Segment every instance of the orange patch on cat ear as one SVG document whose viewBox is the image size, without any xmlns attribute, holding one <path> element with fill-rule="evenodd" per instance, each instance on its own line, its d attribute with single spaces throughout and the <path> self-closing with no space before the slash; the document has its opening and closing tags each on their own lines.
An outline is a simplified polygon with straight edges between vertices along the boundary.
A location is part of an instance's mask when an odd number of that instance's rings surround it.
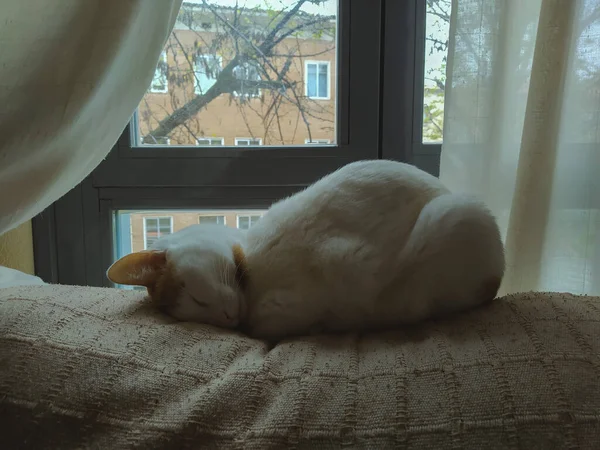
<svg viewBox="0 0 600 450">
<path fill-rule="evenodd" d="M 144 286 L 148 287 L 153 286 L 166 264 L 166 251 L 161 251 L 146 250 L 127 255 L 115 262 L 107 271 L 107 276 L 110 281 L 118 284 Z"/>
<path fill-rule="evenodd" d="M 244 288 L 247 275 L 247 265 L 246 256 L 240 244 L 233 244 L 232 249 L 233 255 L 236 268 L 236 280 L 240 286 L 240 287 Z"/>
</svg>

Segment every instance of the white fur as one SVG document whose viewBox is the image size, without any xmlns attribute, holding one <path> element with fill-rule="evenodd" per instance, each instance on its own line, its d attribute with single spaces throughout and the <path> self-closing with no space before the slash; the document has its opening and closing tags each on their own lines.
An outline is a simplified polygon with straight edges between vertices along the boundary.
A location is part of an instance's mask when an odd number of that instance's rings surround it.
<svg viewBox="0 0 600 450">
<path fill-rule="evenodd" d="M 410 165 L 390 161 L 381 160 L 352 163 L 325 177 L 305 190 L 273 205 L 265 216 L 242 237 L 237 238 L 245 250 L 248 272 L 243 304 L 239 309 L 243 323 L 252 336 L 272 338 L 322 331 L 341 331 L 385 327 L 417 321 L 440 314 L 465 309 L 488 299 L 481 296 L 481 288 L 490 280 L 501 279 L 504 269 L 503 248 L 495 219 L 483 204 L 467 197 L 449 193 L 438 179 Z M 197 276 L 205 281 L 211 276 L 204 271 L 212 264 L 195 254 L 201 251 L 205 256 L 223 258 L 228 252 L 225 245 L 211 255 L 202 244 L 179 252 L 170 251 L 178 266 L 184 263 L 190 272 L 189 279 Z M 201 314 L 186 319 L 202 321 Z M 207 291 L 200 295 L 209 298 L 211 294 Z M 214 242 L 221 240 L 222 236 L 214 236 Z M 211 250 L 216 245 L 209 238 Z"/>
<path fill-rule="evenodd" d="M 169 314 L 180 320 L 195 321 L 225 327 L 234 327 L 238 325 L 243 313 L 240 309 L 244 303 L 241 290 L 235 281 L 235 267 L 232 250 L 233 244 L 243 244 L 244 233 L 240 230 L 218 225 L 193 225 L 158 240 L 152 248 L 156 250 L 167 250 L 167 260 L 173 262 L 178 276 L 184 284 L 177 303 L 169 310 Z"/>
</svg>

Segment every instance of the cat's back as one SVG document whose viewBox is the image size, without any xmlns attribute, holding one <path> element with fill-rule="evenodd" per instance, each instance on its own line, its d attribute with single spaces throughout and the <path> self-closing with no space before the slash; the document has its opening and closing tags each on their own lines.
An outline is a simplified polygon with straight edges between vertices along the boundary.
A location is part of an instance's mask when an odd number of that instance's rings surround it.
<svg viewBox="0 0 600 450">
<path fill-rule="evenodd" d="M 342 305 L 347 314 L 360 315 L 361 306 L 348 304 L 347 299 L 360 299 L 361 305 L 369 304 L 380 288 L 388 283 L 391 276 L 389 268 L 400 253 L 423 206 L 431 200 L 447 191 L 437 179 L 409 165 L 391 161 L 363 161 L 350 164 L 323 178 L 301 192 L 274 205 L 247 233 L 246 257 L 249 274 L 246 291 L 252 315 L 266 310 L 261 305 L 279 301 L 271 298 L 281 292 L 288 292 L 282 297 L 290 302 L 290 291 L 302 309 L 319 305 Z"/>
<path fill-rule="evenodd" d="M 364 160 L 351 163 L 346 165 L 326 176 L 313 185 L 308 189 L 316 188 L 317 189 L 329 186 L 342 186 L 359 185 L 363 187 L 375 187 L 381 184 L 385 184 L 390 183 L 393 189 L 445 189 L 439 180 L 435 177 L 410 164 L 389 160 Z"/>
<path fill-rule="evenodd" d="M 334 277 L 331 267 L 337 266 L 340 271 L 353 272 L 359 266 L 377 271 L 402 248 L 423 206 L 433 198 L 447 192 L 443 185 L 434 177 L 410 165 L 396 162 L 378 160 L 352 163 L 325 177 L 303 191 L 272 206 L 262 219 L 248 231 L 246 246 L 249 264 L 253 266 L 257 274 L 265 272 L 271 278 L 275 274 L 283 279 L 290 277 L 292 273 L 326 273 Z"/>
<path fill-rule="evenodd" d="M 307 233 L 317 233 L 321 236 L 333 232 L 337 234 L 363 232 L 367 233 L 378 228 L 380 233 L 386 228 L 383 223 L 394 224 L 395 228 L 403 217 L 407 223 L 431 199 L 448 191 L 437 178 L 411 165 L 387 160 L 370 160 L 351 163 L 324 177 L 303 191 L 273 205 L 261 221 L 249 231 L 249 239 L 277 234 L 288 235 L 298 233 L 306 238 Z"/>
<path fill-rule="evenodd" d="M 303 197 L 312 199 L 317 198 L 340 201 L 345 199 L 358 200 L 376 198 L 390 198 L 396 195 L 427 195 L 432 192 L 447 191 L 439 179 L 409 164 L 387 160 L 368 160 L 351 163 L 322 178 L 297 196 L 297 200 L 307 200 Z"/>
</svg>

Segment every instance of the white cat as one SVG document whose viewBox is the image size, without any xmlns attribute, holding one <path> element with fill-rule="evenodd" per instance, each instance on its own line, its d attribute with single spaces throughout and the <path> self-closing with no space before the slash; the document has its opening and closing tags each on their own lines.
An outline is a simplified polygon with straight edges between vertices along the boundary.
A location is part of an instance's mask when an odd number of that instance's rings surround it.
<svg viewBox="0 0 600 450">
<path fill-rule="evenodd" d="M 232 248 L 240 248 L 245 236 L 244 231 L 224 226 L 203 224 L 189 226 L 173 234 L 162 237 L 155 242 L 151 249 L 130 254 L 120 259 L 109 268 L 107 275 L 111 281 L 121 284 L 146 286 L 150 296 L 160 309 L 179 320 L 192 321 L 224 327 L 236 327 L 240 320 L 240 305 L 245 304 L 241 287 L 240 272 L 235 264 Z"/>
<path fill-rule="evenodd" d="M 115 263 L 108 271 L 108 277 L 116 283 L 146 285 L 151 297 L 167 312 L 176 318 L 229 327 L 240 326 L 253 337 L 278 339 L 285 336 L 321 332 L 352 331 L 389 328 L 468 308 L 493 299 L 497 293 L 504 273 L 504 254 L 500 234 L 494 217 L 483 204 L 466 196 L 451 194 L 438 179 L 410 165 L 386 160 L 354 162 L 323 178 L 308 188 L 273 205 L 262 219 L 246 232 L 222 227 L 198 225 L 159 240 L 155 250 L 128 255 Z"/>
</svg>

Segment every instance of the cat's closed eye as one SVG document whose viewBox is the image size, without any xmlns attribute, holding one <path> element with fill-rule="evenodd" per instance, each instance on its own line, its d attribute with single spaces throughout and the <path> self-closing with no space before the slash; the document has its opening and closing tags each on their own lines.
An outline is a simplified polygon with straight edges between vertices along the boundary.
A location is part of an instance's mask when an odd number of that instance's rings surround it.
<svg viewBox="0 0 600 450">
<path fill-rule="evenodd" d="M 190 297 L 194 303 L 200 307 L 201 308 L 208 308 L 209 306 L 208 302 L 204 302 L 206 301 L 196 299 L 193 295 L 190 295 Z M 189 293 L 188 294 L 189 296 Z"/>
<path fill-rule="evenodd" d="M 208 308 L 209 306 L 209 304 L 207 302 L 195 299 L 195 298 L 190 296 L 195 303 L 199 306 L 203 308 Z"/>
<path fill-rule="evenodd" d="M 194 303 L 198 306 L 202 308 L 206 308 L 210 306 L 207 302 L 200 300 L 198 300 L 186 290 L 186 283 L 182 280 L 179 285 L 182 290 L 188 294 L 188 295 Z"/>
</svg>

